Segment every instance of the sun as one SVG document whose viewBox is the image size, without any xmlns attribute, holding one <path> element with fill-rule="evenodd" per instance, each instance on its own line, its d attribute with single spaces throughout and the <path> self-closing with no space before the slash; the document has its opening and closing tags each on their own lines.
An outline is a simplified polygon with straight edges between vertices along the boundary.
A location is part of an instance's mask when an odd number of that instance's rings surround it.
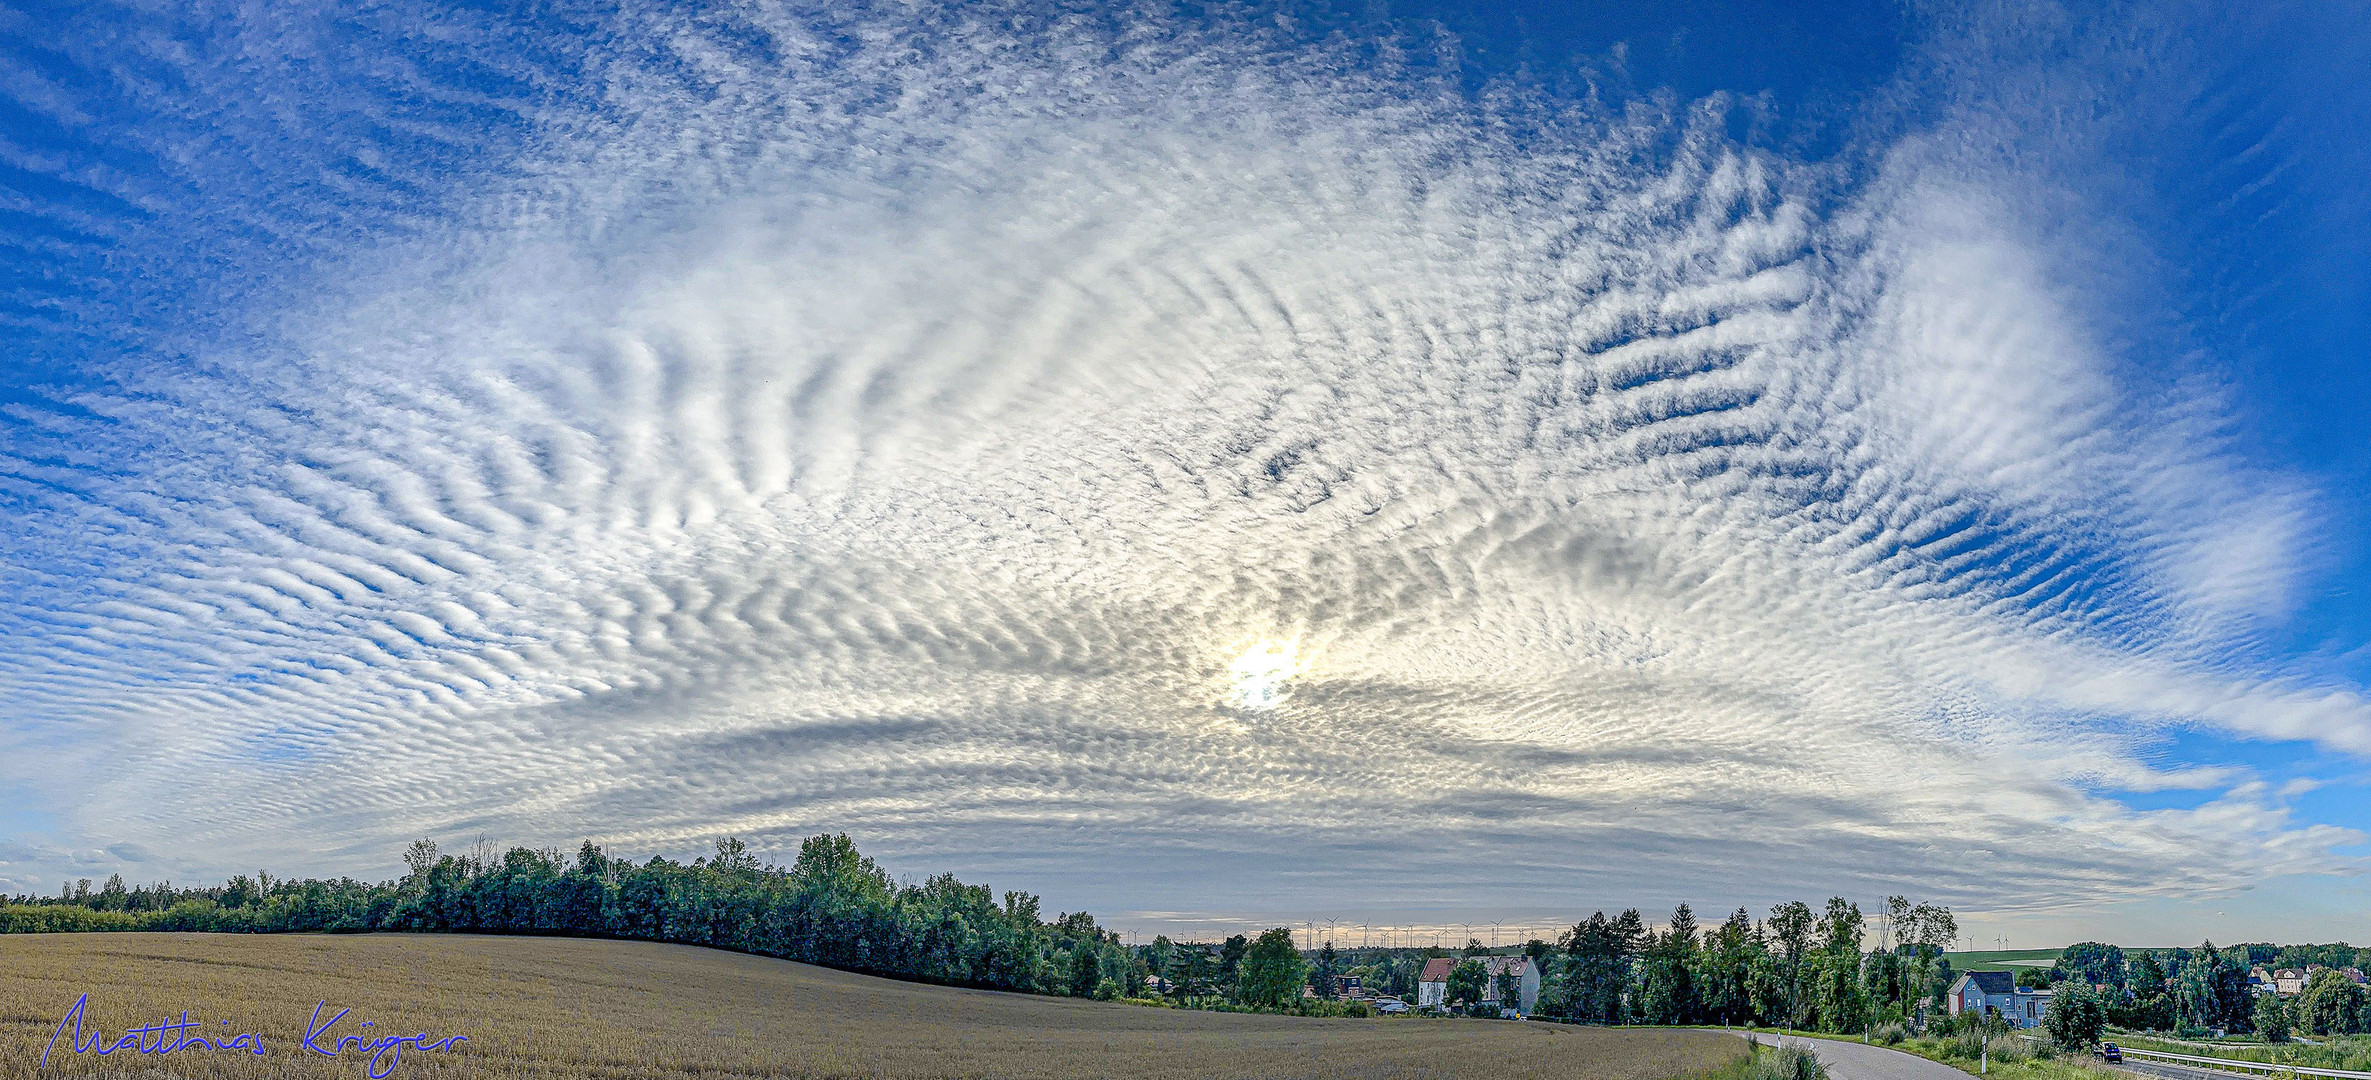
<svg viewBox="0 0 2371 1080">
<path fill-rule="evenodd" d="M 1265 710 L 1282 703 L 1289 695 L 1289 681 L 1304 670 L 1297 656 L 1297 640 L 1263 640 L 1254 644 L 1232 662 L 1230 670 L 1234 679 L 1236 700 L 1242 707 Z"/>
</svg>

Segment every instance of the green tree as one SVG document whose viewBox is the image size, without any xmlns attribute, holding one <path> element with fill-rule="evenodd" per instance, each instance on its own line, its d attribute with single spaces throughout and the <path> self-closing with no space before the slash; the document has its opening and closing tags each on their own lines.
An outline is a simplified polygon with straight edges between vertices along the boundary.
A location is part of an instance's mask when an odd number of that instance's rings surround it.
<svg viewBox="0 0 2371 1080">
<path fill-rule="evenodd" d="M 1816 918 L 1809 906 L 1801 901 L 1791 901 L 1774 907 L 1764 925 L 1777 960 L 1777 974 L 1786 996 L 1786 1015 L 1780 1019 L 1785 1026 L 1804 1027 L 1811 1002 L 1806 990 L 1805 968 Z"/>
<path fill-rule="evenodd" d="M 1159 934 L 1150 946 L 1141 947 L 1145 964 L 1150 975 L 1168 979 L 1178 951 L 1176 945 L 1164 934 Z"/>
<path fill-rule="evenodd" d="M 2257 995 L 2254 1018 L 2254 1025 L 2259 1036 L 2269 1043 L 2283 1043 L 2289 1041 L 2292 1029 L 2288 1006 L 2275 994 L 2266 993 Z"/>
<path fill-rule="evenodd" d="M 1487 972 L 1483 963 L 1479 959 L 1470 958 L 1459 961 L 1452 969 L 1447 979 L 1445 1003 L 1453 1010 L 1464 1008 L 1469 1009 L 1482 1001 L 1486 991 Z"/>
<path fill-rule="evenodd" d="M 1860 992 L 1860 949 L 1864 934 L 1864 919 L 1857 906 L 1839 896 L 1828 901 L 1824 915 L 1818 920 L 1819 952 L 1817 995 L 1820 1027 L 1837 1032 L 1856 1030 L 1864 1020 L 1864 1006 Z"/>
<path fill-rule="evenodd" d="M 2173 980 L 2177 1020 L 2201 1028 L 2223 1028 L 2237 1034 L 2252 1030 L 2254 992 L 2247 986 L 2247 970 L 2232 953 L 2216 949 L 2209 940 L 2194 953 L 2177 952 L 2177 972 Z"/>
<path fill-rule="evenodd" d="M 415 894 L 425 890 L 428 874 L 439 858 L 439 847 L 433 840 L 423 838 L 412 843 L 406 851 L 403 860 L 409 872 L 405 880 L 406 888 Z M 234 880 L 242 883 L 247 880 L 243 876 Z M 233 904 L 229 906 L 243 906 L 240 904 Z"/>
<path fill-rule="evenodd" d="M 1707 934 L 1699 959 L 1699 995 L 1705 1017 L 1712 1023 L 1737 1024 L 1756 1020 L 1754 971 L 1763 951 L 1762 936 L 1747 910 L 1740 907 L 1719 928 Z"/>
<path fill-rule="evenodd" d="M 1068 983 L 1070 995 L 1080 997 L 1092 997 L 1103 980 L 1099 952 L 1092 943 L 1082 941 L 1074 947 Z"/>
<path fill-rule="evenodd" d="M 2137 996 L 2164 992 L 2169 975 L 2163 962 L 2155 951 L 2142 953 L 2129 962 L 2126 984 Z"/>
<path fill-rule="evenodd" d="M 790 874 L 808 888 L 857 899 L 884 899 L 892 892 L 890 878 L 874 861 L 858 852 L 852 840 L 845 834 L 815 836 L 804 841 Z"/>
<path fill-rule="evenodd" d="M 1249 940 L 1245 935 L 1237 934 L 1229 937 L 1223 942 L 1219 956 L 1217 977 L 1226 989 L 1231 992 L 1240 978 L 1242 965 L 1250 946 Z"/>
<path fill-rule="evenodd" d="M 2077 980 L 2090 985 L 2123 988 L 2127 980 L 2125 958 L 2119 946 L 2098 942 L 2079 942 L 2064 949 L 2052 968 L 2052 981 Z"/>
<path fill-rule="evenodd" d="M 2366 1030 L 2366 997 L 2363 988 L 2353 983 L 2338 971 L 2325 969 L 2315 974 L 2298 1000 L 2296 1025 L 2316 1035 L 2361 1034 Z"/>
<path fill-rule="evenodd" d="M 1331 939 L 1323 943 L 1311 971 L 1310 984 L 1319 997 L 1331 1000 L 1339 996 L 1341 959 Z"/>
<path fill-rule="evenodd" d="M 1621 1019 L 1630 978 L 1631 961 L 1645 938 L 1643 922 L 1634 908 L 1611 920 L 1599 911 L 1564 935 L 1560 943 L 1565 953 L 1560 980 L 1561 997 L 1555 1008 L 1566 1018 L 1607 1024 Z"/>
<path fill-rule="evenodd" d="M 1249 947 L 1244 957 L 1239 987 L 1239 998 L 1243 1003 L 1256 1006 L 1281 1008 L 1297 1003 L 1306 978 L 1307 966 L 1294 944 L 1292 930 L 1279 927 L 1263 931 Z"/>
<path fill-rule="evenodd" d="M 2044 1026 L 2057 1046 L 2071 1050 L 2079 1050 L 2097 1043 L 2106 1024 L 2105 1010 L 2100 996 L 2086 983 L 2070 979 L 2061 985 L 2052 995 L 2044 1017 Z"/>
<path fill-rule="evenodd" d="M 1695 976 L 1698 949 L 1697 928 L 1690 906 L 1683 904 L 1677 906 L 1668 929 L 1650 940 L 1641 971 L 1640 1003 L 1647 1022 L 1661 1024 L 1687 1024 L 1696 1022 L 1700 1011 Z"/>
<path fill-rule="evenodd" d="M 1218 963 L 1207 944 L 1193 943 L 1181 946 L 1171 970 L 1177 996 L 1190 997 L 1222 992 Z"/>
</svg>

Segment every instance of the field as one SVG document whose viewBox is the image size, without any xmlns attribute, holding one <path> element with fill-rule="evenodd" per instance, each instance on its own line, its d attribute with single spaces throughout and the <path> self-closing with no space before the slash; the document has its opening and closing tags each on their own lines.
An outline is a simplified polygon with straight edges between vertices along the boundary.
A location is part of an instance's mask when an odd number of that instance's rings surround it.
<svg viewBox="0 0 2371 1080">
<path fill-rule="evenodd" d="M 2025 950 L 1949 952 L 1944 954 L 1956 970 L 2014 970 L 2021 967 L 2049 967 L 2061 954 L 2061 949 L 2032 949 Z"/>
<path fill-rule="evenodd" d="M 381 1074 L 402 1077 L 1080 1077 L 1571 1078 L 1649 1080 L 1702 1075 L 1742 1056 L 1740 1040 L 1721 1033 L 1577 1028 L 1548 1024 L 1411 1018 L 1342 1020 L 1193 1012 L 910 984 L 715 950 L 637 942 L 441 935 L 46 934 L 0 936 L 0 1080 L 40 1077 L 364 1077 L 369 1053 L 350 1049 L 335 1060 L 301 1050 L 316 1002 L 353 1010 L 318 1042 L 335 1047 L 337 1035 L 467 1035 L 449 1051 L 406 1050 Z M 74 1054 L 60 1037 L 45 1069 L 38 1060 L 70 1007 L 86 993 L 85 1035 L 97 1028 L 109 1046 L 130 1027 L 175 1020 L 183 1009 L 207 1036 L 228 1043 L 235 1033 L 260 1032 L 267 1054 L 187 1048 L 160 1056 Z"/>
</svg>

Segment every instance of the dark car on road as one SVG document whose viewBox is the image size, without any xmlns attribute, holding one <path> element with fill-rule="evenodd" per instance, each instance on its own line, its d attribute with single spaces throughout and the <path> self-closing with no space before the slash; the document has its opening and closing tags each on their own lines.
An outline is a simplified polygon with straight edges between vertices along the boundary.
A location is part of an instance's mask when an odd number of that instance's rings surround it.
<svg viewBox="0 0 2371 1080">
<path fill-rule="evenodd" d="M 2100 1048 L 2099 1053 L 2104 1061 L 2115 1063 L 2122 1063 L 2122 1051 L 2115 1043 L 2103 1043 Z"/>
</svg>

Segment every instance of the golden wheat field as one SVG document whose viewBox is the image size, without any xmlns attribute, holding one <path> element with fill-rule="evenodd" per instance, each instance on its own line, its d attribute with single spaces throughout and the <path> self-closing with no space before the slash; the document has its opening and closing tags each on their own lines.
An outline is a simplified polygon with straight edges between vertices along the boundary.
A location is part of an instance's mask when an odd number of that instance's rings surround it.
<svg viewBox="0 0 2371 1080">
<path fill-rule="evenodd" d="M 1703 1074 L 1743 1055 L 1741 1041 L 1715 1033 L 1564 1028 L 1545 1024 L 1422 1019 L 1337 1020 L 1192 1012 L 919 985 L 708 949 L 637 942 L 446 935 L 55 934 L 0 937 L 0 1080 L 40 1077 L 367 1077 L 378 1034 L 468 1037 L 445 1051 L 407 1049 L 378 1061 L 382 1076 L 428 1078 L 589 1077 L 1276 1077 L 1654 1080 Z M 107 1057 L 72 1051 L 72 1025 L 56 1030 L 84 994 L 83 1033 L 111 1046 L 130 1028 L 188 1018 L 192 1026 L 142 1040 L 150 1047 L 198 1033 L 225 1044 L 241 1032 L 259 1034 L 265 1054 L 189 1046 L 159 1056 L 127 1048 Z M 336 1059 L 301 1049 L 308 1031 L 342 1008 L 350 1011 L 314 1041 L 330 1048 L 354 1036 Z"/>
</svg>

